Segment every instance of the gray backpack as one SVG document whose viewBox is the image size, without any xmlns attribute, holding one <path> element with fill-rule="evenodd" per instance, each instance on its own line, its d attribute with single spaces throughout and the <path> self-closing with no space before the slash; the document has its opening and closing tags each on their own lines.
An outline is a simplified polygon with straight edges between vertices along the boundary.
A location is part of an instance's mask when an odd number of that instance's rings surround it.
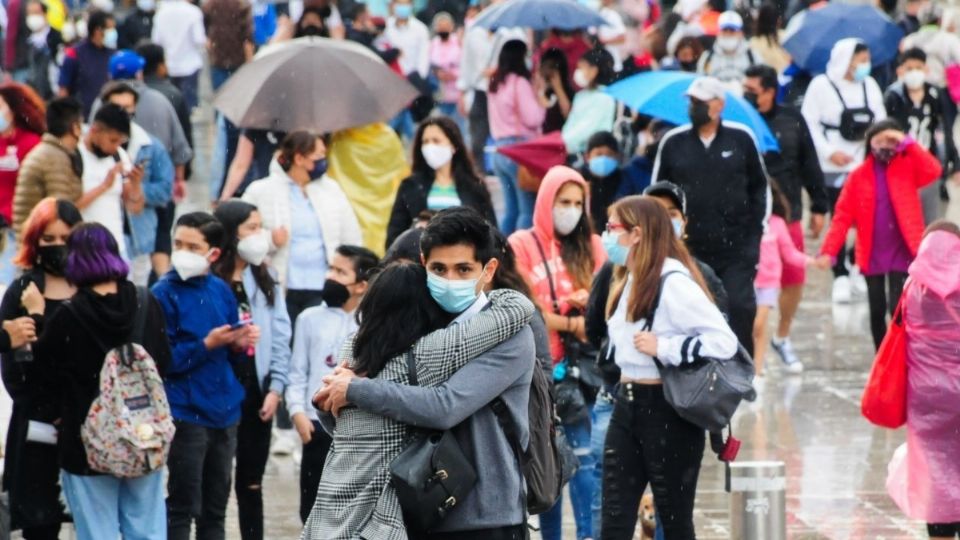
<svg viewBox="0 0 960 540">
<path fill-rule="evenodd" d="M 752 382 L 755 373 L 753 361 L 749 353 L 740 345 L 738 351 L 732 358 L 726 359 L 702 357 L 680 366 L 664 365 L 657 358 L 653 358 L 659 369 L 666 401 L 674 408 L 680 417 L 710 432 L 720 432 L 728 426 L 733 415 L 742 400 L 752 401 L 757 397 Z M 643 330 L 650 332 L 666 279 L 671 275 L 681 273 L 675 270 L 662 275 L 653 308 Z"/>
</svg>

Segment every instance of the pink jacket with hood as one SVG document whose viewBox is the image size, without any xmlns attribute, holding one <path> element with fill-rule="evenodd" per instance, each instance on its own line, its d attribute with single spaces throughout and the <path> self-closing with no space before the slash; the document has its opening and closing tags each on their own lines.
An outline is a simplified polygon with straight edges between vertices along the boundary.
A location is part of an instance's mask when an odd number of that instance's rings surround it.
<svg viewBox="0 0 960 540">
<path fill-rule="evenodd" d="M 573 308 L 565 301 L 577 288 L 561 257 L 560 240 L 554 229 L 553 210 L 555 199 L 562 186 L 571 182 L 582 186 L 585 195 L 583 219 L 589 224 L 589 186 L 580 173 L 566 166 L 555 166 L 548 171 L 541 184 L 535 204 L 532 229 L 518 231 L 510 236 L 509 242 L 515 254 L 518 271 L 526 278 L 542 310 L 552 310 L 553 304 L 548 277 L 534 234 L 545 252 L 562 314 L 566 315 Z M 591 234 L 594 262 L 593 273 L 597 272 L 607 259 L 600 237 L 596 234 Z M 564 355 L 559 333 L 550 331 L 551 353 L 554 363 L 561 361 Z"/>
</svg>

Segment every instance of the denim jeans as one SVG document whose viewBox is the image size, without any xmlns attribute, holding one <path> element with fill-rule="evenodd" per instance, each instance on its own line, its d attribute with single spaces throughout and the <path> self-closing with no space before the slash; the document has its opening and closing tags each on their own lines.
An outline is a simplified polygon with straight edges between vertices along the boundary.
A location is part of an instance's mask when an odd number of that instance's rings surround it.
<svg viewBox="0 0 960 540">
<path fill-rule="evenodd" d="M 237 426 L 221 429 L 210 428 L 182 421 L 175 421 L 176 434 L 172 443 L 168 463 L 169 473 L 167 507 L 167 526 L 170 540 L 189 540 L 191 524 L 196 519 L 196 540 L 224 540 L 226 508 L 229 496 L 237 438 Z"/>
<path fill-rule="evenodd" d="M 404 109 L 391 119 L 389 123 L 390 127 L 400 135 L 401 139 L 413 140 L 416 128 L 412 115 L 408 109 Z"/>
<path fill-rule="evenodd" d="M 214 66 L 210 66 L 211 85 L 214 92 L 215 92 L 235 73 L 236 69 L 231 69 L 221 68 Z"/>
<path fill-rule="evenodd" d="M 501 183 L 505 209 L 500 225 L 501 232 L 507 237 L 516 230 L 529 229 L 532 225 L 533 209 L 537 194 L 521 190 L 517 182 L 518 166 L 513 160 L 499 153 L 495 153 L 493 157 L 493 169 Z M 521 137 L 508 137 L 495 140 L 496 147 L 511 145 L 523 141 Z"/>
<path fill-rule="evenodd" d="M 591 453 L 595 464 L 594 469 L 594 484 L 595 488 L 591 506 L 592 520 L 592 528 L 597 534 L 601 529 L 602 507 L 602 498 L 603 456 L 605 441 L 614 406 L 613 396 L 604 391 L 599 393 L 596 401 L 592 410 L 591 441 L 590 439 Z"/>
<path fill-rule="evenodd" d="M 594 475 L 595 461 L 591 451 L 591 426 L 589 420 L 579 424 L 562 426 L 565 435 L 579 461 L 579 468 L 569 483 L 569 488 L 577 532 L 576 540 L 583 540 L 587 538 L 594 538 L 594 532 L 592 528 L 591 505 L 596 487 Z M 541 533 L 543 540 L 560 540 L 562 536 L 562 518 L 563 498 L 562 495 L 552 509 L 540 516 Z"/>
<path fill-rule="evenodd" d="M 72 514 L 77 540 L 92 540 L 115 539 L 121 536 L 126 540 L 167 540 L 167 526 L 163 502 L 164 489 L 163 482 L 163 471 L 159 470 L 139 478 L 119 478 L 107 475 L 83 476 L 60 471 L 64 494 Z"/>
<path fill-rule="evenodd" d="M 199 105 L 199 71 L 189 75 L 176 77 L 170 77 L 170 80 L 179 88 L 183 95 L 184 99 L 191 110 L 195 108 Z"/>
</svg>

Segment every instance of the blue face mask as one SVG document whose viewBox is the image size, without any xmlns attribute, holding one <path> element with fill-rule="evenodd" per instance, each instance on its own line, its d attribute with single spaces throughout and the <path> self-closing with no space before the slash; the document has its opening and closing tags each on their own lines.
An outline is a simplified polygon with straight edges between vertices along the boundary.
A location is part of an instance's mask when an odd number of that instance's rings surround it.
<svg viewBox="0 0 960 540">
<path fill-rule="evenodd" d="M 476 289 L 478 279 L 466 280 L 449 280 L 428 272 L 427 285 L 432 297 L 442 309 L 452 314 L 461 313 L 470 307 L 476 300 L 478 296 Z"/>
<path fill-rule="evenodd" d="M 588 163 L 588 168 L 591 174 L 599 178 L 604 178 L 612 174 L 617 169 L 619 164 L 617 159 L 609 156 L 602 155 L 591 158 Z"/>
<path fill-rule="evenodd" d="M 601 238 L 603 246 L 607 254 L 609 259 L 613 264 L 622 266 L 626 265 L 629 252 L 629 248 L 618 243 L 619 237 L 624 233 L 611 233 L 608 231 L 604 231 Z"/>
<path fill-rule="evenodd" d="M 856 67 L 853 74 L 855 82 L 861 82 L 871 75 L 870 74 L 872 67 L 869 62 L 865 62 L 858 65 Z"/>
<path fill-rule="evenodd" d="M 682 219 L 674 218 L 671 220 L 674 230 L 675 234 L 678 238 L 682 238 L 684 224 Z"/>
<path fill-rule="evenodd" d="M 315 161 L 314 166 L 310 174 L 310 179 L 317 179 L 323 176 L 326 172 L 328 167 L 328 163 L 326 158 L 322 158 Z"/>
<path fill-rule="evenodd" d="M 399 19 L 409 19 L 412 15 L 412 5 L 408 4 L 399 4 L 394 7 L 394 12 L 395 16 Z"/>
</svg>

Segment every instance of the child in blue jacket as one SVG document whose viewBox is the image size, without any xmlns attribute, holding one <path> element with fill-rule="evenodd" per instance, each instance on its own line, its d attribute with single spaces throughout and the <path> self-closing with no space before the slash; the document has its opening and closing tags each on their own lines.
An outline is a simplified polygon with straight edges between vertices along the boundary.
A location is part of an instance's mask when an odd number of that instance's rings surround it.
<svg viewBox="0 0 960 540">
<path fill-rule="evenodd" d="M 253 324 L 236 328 L 238 309 L 235 297 L 227 284 L 209 272 L 210 264 L 220 256 L 224 233 L 224 227 L 210 213 L 196 212 L 183 215 L 177 221 L 174 233 L 173 270 L 162 277 L 152 290 L 163 309 L 173 358 L 165 377 L 165 388 L 177 429 L 168 458 L 169 474 L 167 508 L 168 536 L 170 540 L 188 540 L 192 521 L 196 518 L 198 538 L 223 537 L 226 508 L 230 489 L 232 466 L 236 445 L 236 433 L 244 391 L 234 374 L 232 363 L 247 359 L 241 352 L 256 344 L 260 332 Z"/>
</svg>

